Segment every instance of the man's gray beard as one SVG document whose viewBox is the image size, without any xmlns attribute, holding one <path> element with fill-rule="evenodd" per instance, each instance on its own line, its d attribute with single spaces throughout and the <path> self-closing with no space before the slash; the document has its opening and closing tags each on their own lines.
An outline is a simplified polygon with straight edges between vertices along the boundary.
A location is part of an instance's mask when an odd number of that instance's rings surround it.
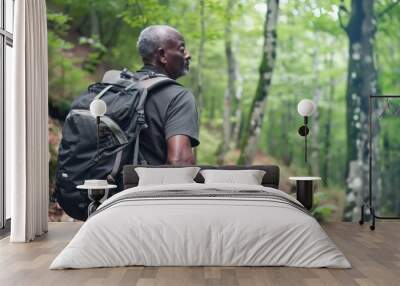
<svg viewBox="0 0 400 286">
<path fill-rule="evenodd" d="M 184 67 L 181 71 L 179 75 L 176 77 L 179 78 L 188 74 L 189 72 L 189 68 Z"/>
</svg>

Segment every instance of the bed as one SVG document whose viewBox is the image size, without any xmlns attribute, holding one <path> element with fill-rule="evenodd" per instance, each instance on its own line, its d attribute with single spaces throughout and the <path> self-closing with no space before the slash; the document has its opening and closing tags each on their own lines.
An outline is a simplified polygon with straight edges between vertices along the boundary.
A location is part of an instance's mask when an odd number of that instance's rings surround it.
<svg viewBox="0 0 400 286">
<path fill-rule="evenodd" d="M 350 268 L 349 262 L 308 211 L 293 197 L 279 190 L 279 168 L 275 166 L 200 166 L 201 170 L 209 169 L 264 170 L 261 185 L 254 185 L 231 183 L 204 183 L 204 179 L 200 173 L 195 176 L 194 183 L 138 186 L 139 177 L 134 166 L 125 166 L 123 173 L 125 190 L 106 200 L 84 224 L 72 240 L 50 265 L 50 269 L 109 267 L 136 265 L 153 266 L 276 266 Z"/>
</svg>

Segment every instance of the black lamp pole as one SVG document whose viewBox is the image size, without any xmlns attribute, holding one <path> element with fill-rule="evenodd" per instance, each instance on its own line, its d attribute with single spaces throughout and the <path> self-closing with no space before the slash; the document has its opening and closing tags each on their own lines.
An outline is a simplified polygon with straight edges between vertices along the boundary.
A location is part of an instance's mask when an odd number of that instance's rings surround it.
<svg viewBox="0 0 400 286">
<path fill-rule="evenodd" d="M 308 128 L 307 126 L 308 122 L 308 118 L 306 115 L 304 118 L 304 125 L 306 129 L 306 132 L 304 136 L 305 140 L 305 163 L 307 163 L 307 142 Z"/>
<path fill-rule="evenodd" d="M 97 137 L 97 159 L 99 159 L 99 138 L 100 122 L 100 116 L 96 116 Z"/>
<path fill-rule="evenodd" d="M 103 100 L 99 99 L 95 99 L 91 102 L 90 107 L 90 111 L 92 115 L 96 118 L 96 144 L 97 142 L 96 158 L 97 162 L 100 158 L 99 149 L 100 151 L 100 132 L 101 116 L 102 116 L 106 113 L 107 109 L 106 103 Z"/>
<path fill-rule="evenodd" d="M 300 127 L 298 131 L 299 135 L 304 137 L 305 141 L 305 147 L 304 145 L 305 150 L 304 155 L 305 163 L 307 163 L 307 136 L 309 132 L 308 123 L 308 117 L 306 116 L 304 116 L 304 125 Z"/>
</svg>

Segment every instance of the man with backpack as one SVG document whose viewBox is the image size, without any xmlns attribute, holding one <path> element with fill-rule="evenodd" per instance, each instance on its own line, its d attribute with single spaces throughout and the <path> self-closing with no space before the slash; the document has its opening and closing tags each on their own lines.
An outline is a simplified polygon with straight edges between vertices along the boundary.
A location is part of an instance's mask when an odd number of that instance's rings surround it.
<svg viewBox="0 0 400 286">
<path fill-rule="evenodd" d="M 137 45 L 144 64 L 140 71 L 132 73 L 125 69 L 121 71 L 115 70 L 106 72 L 102 80 L 89 86 L 86 92 L 74 100 L 63 125 L 62 138 L 59 148 L 55 184 L 55 198 L 67 214 L 75 219 L 84 220 L 95 210 L 104 194 L 103 190 L 93 192 L 93 186 L 89 187 L 84 182 L 103 181 L 116 186 L 109 195 L 123 190 L 122 169 L 124 165 L 161 165 L 165 164 L 184 165 L 195 164 L 192 148 L 199 144 L 198 116 L 193 94 L 174 80 L 188 72 L 190 56 L 185 46 L 184 39 L 178 31 L 171 27 L 162 25 L 148 27 L 141 32 Z"/>
<path fill-rule="evenodd" d="M 145 113 L 148 127 L 141 132 L 140 137 L 140 151 L 147 164 L 154 165 L 168 164 L 181 165 L 186 165 L 195 164 L 192 148 L 199 145 L 199 135 L 198 116 L 196 108 L 194 96 L 191 92 L 180 85 L 176 84 L 169 84 L 153 90 L 149 93 L 145 106 Z M 189 68 L 190 55 L 185 46 L 185 42 L 181 34 L 173 28 L 165 25 L 156 25 L 145 28 L 140 34 L 137 44 L 139 53 L 142 58 L 144 66 L 138 73 L 144 75 L 150 73 L 163 74 L 174 80 L 186 74 Z"/>
</svg>

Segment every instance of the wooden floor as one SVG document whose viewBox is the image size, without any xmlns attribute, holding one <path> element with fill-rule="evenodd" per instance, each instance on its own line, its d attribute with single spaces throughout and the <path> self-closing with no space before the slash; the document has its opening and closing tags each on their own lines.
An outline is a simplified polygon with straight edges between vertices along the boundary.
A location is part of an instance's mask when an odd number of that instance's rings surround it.
<svg viewBox="0 0 400 286">
<path fill-rule="evenodd" d="M 81 223 L 50 223 L 49 233 L 43 237 L 31 243 L 25 244 L 10 244 L 7 237 L 0 241 L 0 286 L 35 285 L 66 285 L 70 286 L 93 285 L 138 285 L 142 286 L 165 285 L 169 286 L 188 285 L 225 285 L 229 286 L 240 285 L 252 286 L 271 285 L 378 285 L 386 286 L 400 285 L 400 222 L 379 222 L 374 232 L 369 230 L 368 225 L 360 226 L 355 223 L 332 223 L 322 225 L 328 233 L 352 264 L 353 268 L 348 270 L 334 269 L 314 269 L 279 267 L 132 267 L 77 270 L 48 270 L 49 264 L 68 242 L 80 227 Z"/>
</svg>

